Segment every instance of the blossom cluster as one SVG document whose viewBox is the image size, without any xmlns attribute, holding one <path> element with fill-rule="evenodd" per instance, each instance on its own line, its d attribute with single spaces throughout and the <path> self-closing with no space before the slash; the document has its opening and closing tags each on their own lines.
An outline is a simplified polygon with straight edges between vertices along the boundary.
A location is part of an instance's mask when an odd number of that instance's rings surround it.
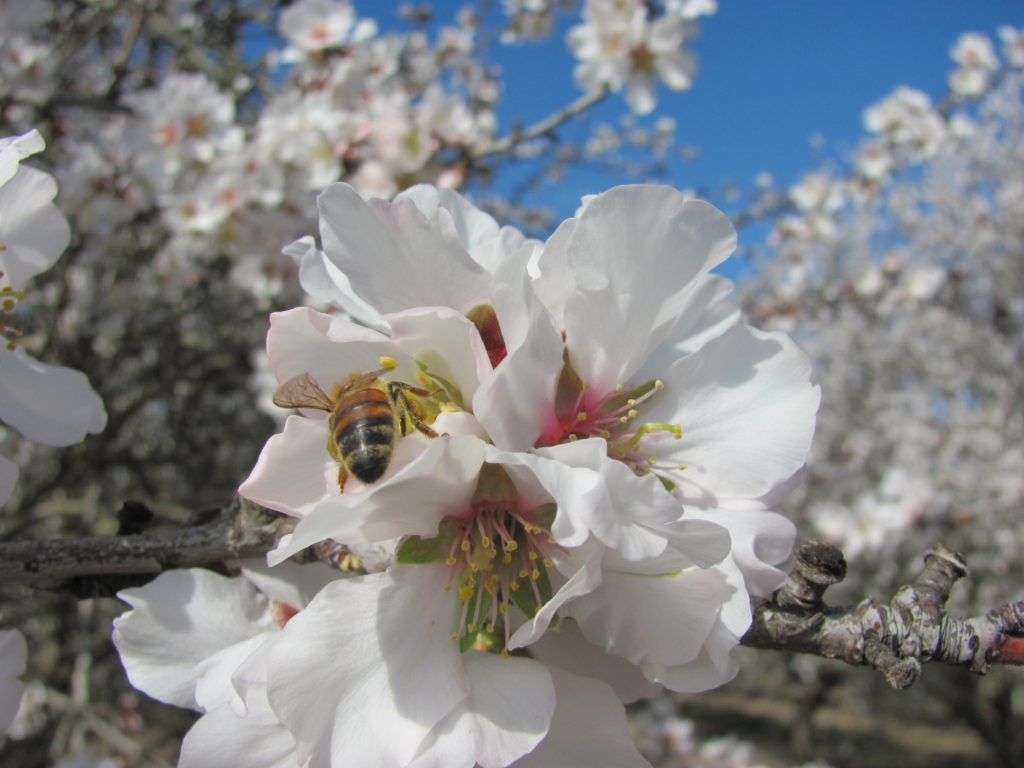
<svg viewBox="0 0 1024 768">
<path fill-rule="evenodd" d="M 963 34 L 952 46 L 951 92 L 940 100 L 905 85 L 863 112 L 866 136 L 846 167 L 836 165 L 807 174 L 787 194 L 792 207 L 777 223 L 774 237 L 778 255 L 748 287 L 748 310 L 765 326 L 796 331 L 827 391 L 806 482 L 790 506 L 800 525 L 840 545 L 847 557 L 864 565 L 851 576 L 864 591 L 884 590 L 901 576 L 900 568 L 939 539 L 974 559 L 977 594 L 958 593 L 965 610 L 977 610 L 1018 587 L 1017 553 L 1024 544 L 1016 524 L 1023 494 L 1024 430 L 1019 407 L 1024 308 L 1019 252 L 1019 222 L 1024 215 L 1024 120 L 1021 30 L 999 28 L 1000 45 L 978 33 Z"/>
<path fill-rule="evenodd" d="M 267 347 L 281 405 L 300 409 L 266 445 L 241 495 L 299 520 L 268 559 L 279 568 L 231 580 L 198 571 L 166 574 L 149 586 L 121 594 L 135 608 L 119 620 L 114 636 L 132 683 L 160 699 L 205 712 L 184 742 L 181 765 L 274 765 L 286 755 L 298 765 L 461 766 L 646 765 L 629 738 L 622 705 L 659 690 L 698 691 L 720 685 L 738 672 L 730 653 L 750 623 L 750 598 L 778 587 L 793 535 L 791 523 L 771 510 L 793 482 L 808 452 L 819 398 L 806 358 L 784 334 L 756 331 L 741 319 L 727 280 L 709 273 L 735 248 L 735 231 L 721 211 L 665 186 L 626 186 L 590 198 L 543 243 L 524 238 L 449 190 L 417 185 L 390 202 L 364 198 L 349 185 L 336 184 L 319 195 L 321 249 L 311 237 L 292 244 L 306 292 L 346 310 L 332 315 L 303 307 L 272 315 Z M 330 544 L 367 572 L 304 571 L 283 561 L 302 550 Z M 240 763 L 234 747 L 261 743 Z"/>
<path fill-rule="evenodd" d="M 45 144 L 38 132 L 33 130 L 23 135 L 0 139 L 0 319 L 0 420 L 19 431 L 28 440 L 49 446 L 65 446 L 79 442 L 88 434 L 100 432 L 106 424 L 106 415 L 101 401 L 82 372 L 40 362 L 26 353 L 21 343 L 24 331 L 17 322 L 18 304 L 24 299 L 30 279 L 53 266 L 70 241 L 70 230 L 67 222 L 52 202 L 58 190 L 52 175 L 21 164 L 22 160 L 42 150 Z M 0 505 L 9 499 L 18 474 L 17 463 L 0 455 Z"/>
</svg>

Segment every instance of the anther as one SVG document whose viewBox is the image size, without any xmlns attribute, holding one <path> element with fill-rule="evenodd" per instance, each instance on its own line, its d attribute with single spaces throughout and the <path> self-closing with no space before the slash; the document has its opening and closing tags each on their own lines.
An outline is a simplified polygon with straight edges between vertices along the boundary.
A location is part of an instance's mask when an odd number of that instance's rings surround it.
<svg viewBox="0 0 1024 768">
<path fill-rule="evenodd" d="M 389 356 L 381 356 L 378 361 L 379 367 L 386 369 L 393 369 L 398 367 L 398 363 L 397 359 Z"/>
<path fill-rule="evenodd" d="M 576 417 L 578 422 L 585 422 L 587 419 L 587 413 L 583 411 L 578 412 Z"/>
</svg>

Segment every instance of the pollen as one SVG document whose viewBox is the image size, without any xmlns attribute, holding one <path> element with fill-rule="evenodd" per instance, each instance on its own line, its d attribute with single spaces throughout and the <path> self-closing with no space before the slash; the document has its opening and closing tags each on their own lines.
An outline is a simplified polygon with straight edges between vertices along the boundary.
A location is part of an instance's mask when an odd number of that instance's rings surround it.
<svg viewBox="0 0 1024 768">
<path fill-rule="evenodd" d="M 390 370 L 398 367 L 399 363 L 395 358 L 388 356 L 381 356 L 378 361 L 379 367 Z"/>
</svg>

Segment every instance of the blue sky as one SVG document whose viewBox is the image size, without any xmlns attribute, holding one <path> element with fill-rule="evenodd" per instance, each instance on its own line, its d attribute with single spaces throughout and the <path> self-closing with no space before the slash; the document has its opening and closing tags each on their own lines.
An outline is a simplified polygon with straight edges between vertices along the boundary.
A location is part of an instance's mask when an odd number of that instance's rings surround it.
<svg viewBox="0 0 1024 768">
<path fill-rule="evenodd" d="M 691 47 L 702 60 L 694 88 L 679 94 L 660 87 L 657 113 L 676 117 L 680 142 L 700 149 L 698 160 L 678 164 L 673 183 L 679 187 L 714 188 L 727 179 L 748 186 L 759 170 L 770 171 L 781 183 L 789 183 L 818 163 L 823 151 L 811 148 L 810 138 L 817 133 L 825 139 L 824 156 L 840 156 L 860 138 L 862 110 L 902 83 L 938 96 L 945 92 L 945 76 L 953 66 L 947 51 L 961 32 L 973 30 L 993 35 L 1000 24 L 1024 27 L 1024 1 L 1010 0 L 719 0 L 718 14 L 701 20 L 701 33 Z M 504 126 L 515 116 L 529 124 L 580 95 L 570 76 L 573 62 L 563 39 L 572 19 L 564 19 L 553 39 L 542 45 L 492 46 L 492 60 L 503 68 L 507 87 L 500 115 Z M 555 207 L 559 218 L 571 214 L 581 194 L 599 191 L 623 179 L 586 177 L 545 192 L 543 202 Z M 354 0 L 359 13 L 376 15 L 387 28 L 390 2 Z M 624 100 L 615 95 L 595 110 L 595 118 L 611 119 L 625 110 Z M 450 20 L 461 2 L 442 0 L 433 3 L 437 19 Z"/>
</svg>

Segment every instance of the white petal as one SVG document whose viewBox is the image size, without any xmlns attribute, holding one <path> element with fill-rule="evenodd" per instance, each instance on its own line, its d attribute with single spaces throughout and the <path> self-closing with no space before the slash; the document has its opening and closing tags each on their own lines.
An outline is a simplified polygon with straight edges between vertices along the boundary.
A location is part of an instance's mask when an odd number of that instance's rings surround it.
<svg viewBox="0 0 1024 768">
<path fill-rule="evenodd" d="M 428 221 L 434 224 L 439 231 L 453 235 L 467 252 L 472 255 L 474 249 L 490 242 L 499 236 L 499 226 L 493 217 L 477 208 L 468 200 L 453 189 L 439 189 L 431 185 L 420 184 L 412 187 L 396 195 L 395 201 L 408 199 L 413 202 Z"/>
<path fill-rule="evenodd" d="M 307 236 L 295 241 L 284 248 L 282 252 L 293 257 L 299 267 L 299 280 L 302 287 L 310 296 L 326 304 L 336 304 L 369 327 L 382 332 L 387 332 L 387 326 L 381 319 L 379 313 L 356 295 L 352 288 L 348 279 L 317 247 L 313 238 Z"/>
<path fill-rule="evenodd" d="M 685 471 L 666 471 L 682 498 L 706 506 L 719 506 L 731 499 L 756 499 L 767 494 L 802 468 L 812 439 L 821 390 L 810 382 L 811 368 L 808 359 L 785 335 L 764 333 L 739 324 L 717 338 L 711 340 L 697 352 L 678 361 L 664 377 L 665 390 L 653 399 L 642 416 L 651 421 L 680 424 L 683 436 L 678 440 L 654 432 L 640 443 L 642 450 L 667 465 L 685 464 Z"/>
<path fill-rule="evenodd" d="M 567 237 L 556 232 L 541 254 L 538 291 L 553 290 L 542 285 L 550 274 L 564 274 L 565 267 L 556 263 L 566 261 L 573 280 L 559 289 L 567 292 L 564 321 L 570 355 L 579 375 L 599 392 L 610 392 L 618 384 L 626 384 L 666 334 L 686 301 L 689 284 L 726 258 L 735 248 L 736 232 L 724 214 L 702 201 L 687 198 L 673 188 L 651 185 L 617 187 L 593 198 L 585 205 Z"/>
<path fill-rule="evenodd" d="M 473 494 L 484 455 L 484 445 L 478 438 L 471 436 L 433 438 L 416 459 L 391 476 L 387 474 L 363 493 L 347 493 L 328 498 L 309 511 L 296 527 L 289 540 L 270 553 L 268 560 L 272 566 L 311 545 L 329 538 L 350 543 L 363 543 L 384 541 L 406 535 L 435 536 L 442 517 L 466 510 Z M 399 448 L 411 438 L 400 441 Z"/>
<path fill-rule="evenodd" d="M 637 476 L 624 464 L 608 458 L 604 439 L 593 438 L 537 450 L 534 454 L 494 452 L 492 461 L 529 467 L 559 506 L 551 532 L 562 546 L 580 546 L 590 533 L 630 561 L 655 557 L 665 550 L 668 541 L 654 528 L 679 518 L 683 510 L 652 475 Z"/>
<path fill-rule="evenodd" d="M 242 574 L 264 594 L 271 599 L 278 601 L 298 610 L 302 609 L 329 583 L 346 575 L 336 569 L 320 563 L 302 565 L 292 562 L 284 562 L 273 568 L 268 567 L 262 560 L 248 560 L 242 562 Z"/>
<path fill-rule="evenodd" d="M 549 673 L 543 665 L 531 659 L 513 658 L 504 659 L 492 654 L 470 651 L 463 655 L 471 689 L 468 697 L 434 728 L 420 749 L 420 754 L 407 768 L 472 768 L 475 764 L 485 768 L 503 768 L 533 749 L 546 734 L 555 708 L 555 690 Z"/>
<path fill-rule="evenodd" d="M 42 137 L 37 130 L 33 129 L 19 136 L 7 137 L 0 139 L 0 185 L 4 184 L 10 180 L 17 171 L 21 160 L 44 149 L 45 143 Z"/>
<path fill-rule="evenodd" d="M 476 327 L 463 315 L 453 310 L 442 308 L 422 308 L 384 316 L 392 331 L 392 341 L 418 362 L 427 366 L 427 373 L 441 376 L 459 389 L 463 403 L 468 407 L 472 401 L 480 382 L 488 377 L 492 371 L 487 353 Z"/>
<path fill-rule="evenodd" d="M 593 592 L 567 604 L 562 613 L 576 619 L 588 641 L 639 665 L 649 662 L 669 666 L 687 663 L 698 655 L 731 591 L 724 578 L 714 571 L 694 568 L 678 573 L 652 576 L 606 571 L 601 586 Z"/>
<path fill-rule="evenodd" d="M 796 535 L 796 528 L 792 521 L 778 514 L 765 511 L 718 510 L 688 507 L 687 517 L 711 521 L 726 528 L 729 532 L 732 543 L 731 557 L 743 574 L 747 590 L 755 597 L 766 597 L 781 586 L 787 576 L 786 572 L 775 567 L 789 558 Z"/>
<path fill-rule="evenodd" d="M 20 349 L 12 351 L 0 347 L 0 419 L 19 430 L 27 439 L 46 445 L 65 446 L 80 442 L 87 434 L 100 432 L 106 426 L 106 415 L 102 402 L 82 372 L 68 368 L 45 364 L 32 359 Z"/>
<path fill-rule="evenodd" d="M 356 371 L 369 372 L 380 368 L 379 359 L 382 355 L 396 356 L 396 352 L 388 337 L 376 331 L 362 327 L 342 317 L 327 315 L 308 308 L 298 308 L 284 312 L 275 313 L 270 316 L 271 325 L 267 340 L 267 348 L 273 371 L 281 384 L 298 375 L 309 372 L 326 393 Z"/>
<path fill-rule="evenodd" d="M 56 183 L 51 175 L 22 165 L 12 180 L 0 187 L 0 243 L 6 247 L 0 256 L 5 281 L 16 289 L 21 289 L 29 278 L 50 268 L 67 246 L 70 239 L 70 229 L 67 221 L 52 203 L 57 191 Z"/>
<path fill-rule="evenodd" d="M 633 382 L 646 382 L 662 377 L 672 362 L 696 351 L 713 338 L 720 336 L 727 330 L 741 321 L 740 308 L 729 299 L 734 287 L 732 282 L 717 275 L 707 274 L 696 279 L 683 294 L 678 316 L 667 333 L 663 342 L 649 353 L 648 359 L 633 377 Z"/>
<path fill-rule="evenodd" d="M 292 415 L 286 420 L 283 432 L 271 437 L 264 446 L 254 469 L 238 490 L 240 495 L 262 506 L 288 514 L 300 516 L 306 515 L 327 496 L 325 474 L 330 471 L 337 472 L 337 464 L 327 452 L 326 443 L 328 436 L 326 421 Z"/>
<path fill-rule="evenodd" d="M 648 680 L 638 667 L 619 656 L 611 655 L 585 639 L 575 621 L 563 620 L 555 630 L 546 632 L 540 640 L 530 646 L 530 654 L 550 667 L 556 667 L 589 678 L 598 679 L 611 686 L 620 700 L 626 704 L 653 696 L 661 690 L 661 686 Z"/>
<path fill-rule="evenodd" d="M 549 672 L 555 685 L 556 710 L 547 736 L 532 753 L 513 764 L 512 768 L 623 768 L 650 768 L 650 764 L 640 755 L 632 741 L 623 707 L 611 688 L 602 682 L 578 676 L 553 667 Z"/>
<path fill-rule="evenodd" d="M 288 623 L 272 647 L 268 663 L 269 697 L 271 706 L 296 739 L 300 762 L 311 760 L 313 765 L 357 765 L 361 768 L 385 768 L 408 764 L 431 729 L 469 694 L 469 685 L 458 650 L 449 636 L 455 621 L 452 594 L 443 590 L 447 580 L 446 568 L 430 566 L 396 567 L 389 572 L 333 582 Z"/>
<path fill-rule="evenodd" d="M 117 596 L 134 608 L 114 620 L 113 638 L 131 684 L 157 700 L 183 707 L 195 708 L 194 690 L 198 675 L 196 666 L 217 653 L 275 627 L 267 609 L 267 600 L 244 579 L 229 579 L 202 569 L 166 571 L 146 586 L 119 592 Z"/>
<path fill-rule="evenodd" d="M 245 716 L 238 716 L 229 706 L 222 706 L 206 714 L 198 720 L 184 737 L 177 768 L 300 768 L 293 737 L 281 724 L 270 708 L 264 692 L 261 703 L 254 695 L 248 698 Z"/>
<path fill-rule="evenodd" d="M 563 365 L 563 345 L 561 337 L 545 307 L 537 301 L 524 270 L 518 280 L 509 279 L 494 286 L 492 293 L 508 355 L 482 383 L 473 402 L 473 410 L 495 444 L 505 450 L 525 451 L 531 449 L 538 438 L 551 424 L 555 391 Z"/>
<path fill-rule="evenodd" d="M 4 731 L 11 725 L 18 711 L 24 691 L 24 687 L 19 678 L 25 669 L 27 650 L 25 639 L 17 630 L 0 631 L 0 731 Z"/>
<path fill-rule="evenodd" d="M 359 296 L 382 313 L 397 312 L 413 307 L 444 306 L 463 311 L 486 301 L 488 280 L 486 271 L 470 257 L 455 235 L 431 226 L 412 200 L 402 200 L 391 203 L 380 200 L 364 201 L 355 190 L 340 183 L 328 187 L 318 198 L 322 243 L 327 257 L 346 275 Z"/>
</svg>

